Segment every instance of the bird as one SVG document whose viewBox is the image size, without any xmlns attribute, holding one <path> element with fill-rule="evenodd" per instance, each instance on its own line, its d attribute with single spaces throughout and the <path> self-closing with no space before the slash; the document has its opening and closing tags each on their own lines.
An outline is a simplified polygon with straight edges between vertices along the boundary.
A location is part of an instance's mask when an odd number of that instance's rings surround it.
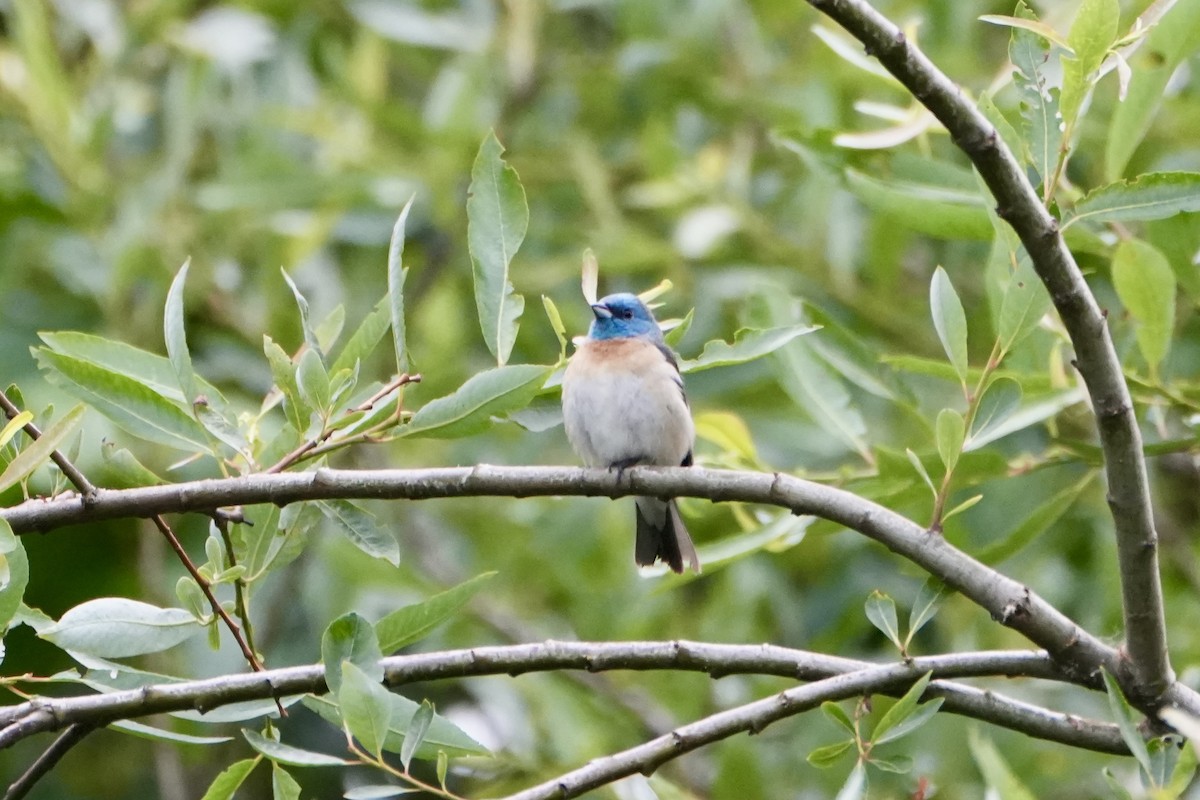
<svg viewBox="0 0 1200 800">
<path fill-rule="evenodd" d="M 587 466 L 614 469 L 620 473 L 631 466 L 693 466 L 694 425 L 675 354 L 665 342 L 660 328 L 649 308 L 634 294 L 617 292 L 590 305 L 594 317 L 587 336 L 577 341 L 577 348 L 568 363 L 561 383 L 564 425 L 570 445 Z M 674 573 L 682 573 L 685 561 L 696 574 L 701 570 L 699 558 L 674 499 L 640 496 L 635 498 L 636 518 L 635 563 L 648 567 L 661 559 Z"/>
</svg>

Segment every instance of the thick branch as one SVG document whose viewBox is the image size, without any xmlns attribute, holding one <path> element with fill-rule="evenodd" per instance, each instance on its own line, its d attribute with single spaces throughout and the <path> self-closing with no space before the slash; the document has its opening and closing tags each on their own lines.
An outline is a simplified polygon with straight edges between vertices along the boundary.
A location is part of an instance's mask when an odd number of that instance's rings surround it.
<svg viewBox="0 0 1200 800">
<path fill-rule="evenodd" d="M 1140 432 L 1118 358 L 1101 311 L 1057 228 L 1058 224 L 1041 203 L 1022 168 L 991 125 L 964 93 L 891 23 L 863 0 L 809 0 L 811 5 L 826 14 L 857 38 L 946 128 L 977 169 L 997 200 L 997 211 L 1017 232 L 1051 297 L 1076 350 L 1076 364 L 1088 388 L 1097 420 L 1109 489 L 1108 498 L 1116 529 L 1129 667 L 1120 670 L 1125 688 L 1145 705 L 1154 705 L 1175 681 L 1168 658 L 1155 532 Z"/>
<path fill-rule="evenodd" d="M 18 800 L 27 796 L 37 782 L 54 768 L 70 749 L 80 742 L 93 730 L 93 726 L 83 723 L 75 723 L 64 730 L 48 748 L 36 759 L 32 765 L 9 786 L 4 796 L 4 800 Z"/>
<path fill-rule="evenodd" d="M 576 669 L 594 672 L 617 670 L 676 670 L 702 672 L 716 678 L 732 674 L 774 675 L 808 682 L 880 668 L 867 662 L 767 645 L 712 644 L 679 641 L 595 643 L 561 642 L 480 648 L 384 658 L 385 682 L 392 687 L 427 680 Z M 182 710 L 209 710 L 233 703 L 327 691 L 321 664 L 200 680 L 147 686 L 139 689 L 68 698 L 40 698 L 0 709 L 0 748 L 6 748 L 29 736 L 78 724 L 101 726 L 116 720 Z M 946 680 L 937 680 L 930 684 L 928 695 L 945 697 L 944 710 L 978 719 L 1042 739 L 1100 752 L 1127 754 L 1116 726 L 1061 713 Z M 901 694 L 915 678 L 931 670 L 936 678 L 1021 676 L 1060 681 L 1070 680 L 1045 653 L 1026 651 L 994 651 L 915 658 L 911 664 L 888 667 L 890 680 L 873 679 L 871 692 Z"/>
</svg>

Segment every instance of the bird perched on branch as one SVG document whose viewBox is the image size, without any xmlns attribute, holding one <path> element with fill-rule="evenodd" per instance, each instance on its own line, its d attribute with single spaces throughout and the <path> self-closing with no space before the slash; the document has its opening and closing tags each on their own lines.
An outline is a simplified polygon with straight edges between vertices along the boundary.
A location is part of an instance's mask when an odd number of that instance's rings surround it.
<svg viewBox="0 0 1200 800">
<path fill-rule="evenodd" d="M 665 342 L 660 329 L 649 308 L 635 294 L 611 294 L 591 306 L 595 319 L 566 368 L 562 386 L 563 415 L 567 436 L 574 450 L 588 466 L 622 470 L 634 466 L 692 466 L 694 427 L 675 356 Z M 673 499 L 637 497 L 635 562 L 640 565 L 651 565 L 661 558 L 675 573 L 682 573 L 685 560 L 697 574 L 701 569 L 697 553 Z"/>
</svg>

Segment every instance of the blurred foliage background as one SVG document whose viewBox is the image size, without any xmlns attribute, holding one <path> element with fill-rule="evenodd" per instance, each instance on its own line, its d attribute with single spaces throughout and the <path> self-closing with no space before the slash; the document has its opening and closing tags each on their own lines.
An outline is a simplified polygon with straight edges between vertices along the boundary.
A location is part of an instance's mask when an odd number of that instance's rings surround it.
<svg viewBox="0 0 1200 800">
<path fill-rule="evenodd" d="M 837 147 L 834 136 L 893 127 L 856 109 L 861 100 L 890 105 L 902 123 L 912 102 L 897 85 L 851 63 L 829 45 L 846 40 L 808 6 L 757 0 L 484 0 L 207 3 L 184 0 L 4 0 L 0 19 L 0 375 L 20 385 L 33 410 L 72 402 L 39 374 L 30 353 L 40 330 L 84 330 L 162 353 L 162 307 L 172 275 L 190 257 L 186 321 L 198 370 L 249 411 L 272 385 L 261 342 L 264 332 L 294 353 L 302 334 L 281 266 L 299 283 L 319 320 L 342 304 L 353 326 L 384 294 L 386 244 L 399 207 L 415 192 L 406 250 L 410 358 L 425 380 L 406 395 L 410 407 L 445 394 L 491 363 L 475 318 L 464 206 L 472 159 L 487 131 L 494 128 L 527 192 L 531 224 L 511 277 L 528 301 L 512 362 L 555 363 L 559 346 L 537 296 L 553 298 L 574 334 L 590 319 L 579 290 L 579 256 L 589 246 L 601 262 L 601 293 L 673 282 L 660 316 L 696 315 L 678 349 L 685 358 L 742 327 L 806 320 L 825 326 L 761 362 L 697 374 L 689 380 L 701 464 L 790 471 L 852 488 L 924 523 L 930 496 L 903 454 L 910 447 L 934 468 L 933 417 L 962 396 L 931 364 L 942 356 L 929 316 L 929 276 L 943 264 L 966 306 L 974 367 L 986 362 L 992 337 L 987 272 L 991 227 L 937 220 L 910 195 L 887 193 L 888 181 L 974 193 L 967 162 L 934 126 L 886 150 Z M 709 567 L 700 579 L 645 579 L 632 568 L 632 504 L 574 498 L 374 504 L 401 544 L 400 568 L 370 559 L 337 537 L 319 535 L 256 599 L 259 644 L 271 666 L 317 661 L 323 627 L 350 608 L 371 619 L 487 570 L 499 571 L 467 613 L 418 646 L 430 649 L 545 639 L 689 639 L 778 644 L 850 656 L 893 659 L 896 653 L 862 613 L 869 592 L 887 591 L 905 611 L 925 577 L 857 534 L 752 508 L 684 501 L 684 513 Z M 992 560 L 1102 637 L 1120 636 L 1119 590 L 1090 414 L 1076 390 L 1062 331 L 1049 320 L 1016 348 L 1005 365 L 1024 385 L 1029 425 L 961 459 L 955 502 L 982 493 L 982 502 L 948 522 L 946 536 L 976 556 L 1001 543 Z M 595 678 L 549 674 L 411 687 L 500 755 L 455 766 L 451 785 L 474 796 L 518 788 L 701 715 L 779 690 L 784 680 L 613 673 Z M 1174 665 L 1197 686 L 1198 521 L 1188 404 L 1162 400 L 1163 385 L 1192 398 L 1200 343 L 1194 314 L 1200 221 L 1189 214 L 1139 226 L 1140 235 L 1168 254 L 1182 290 L 1171 357 L 1152 381 L 1107 276 L 1109 244 L 1093 242 L 1077 251 L 1140 385 L 1149 441 L 1174 443 L 1154 464 Z M 55 617 L 86 598 L 118 594 L 170 605 L 181 568 L 147 525 L 124 521 L 26 538 L 33 574 L 25 601 Z M 803 756 L 838 732 L 813 713 L 674 761 L 649 783 L 715 798 L 829 797 L 845 779 L 846 765 L 818 771 Z M 86 740 L 38 787 L 34 797 L 197 797 L 220 769 L 250 752 L 241 740 L 209 748 L 160 745 L 104 730 Z M 1125 162 L 1106 150 L 1118 102 L 1115 77 L 1100 82 L 1082 125 L 1067 180 L 1083 189 L 1150 170 L 1200 169 L 1197 33 L 1190 28 L 1173 80 Z M 931 58 L 973 94 L 996 87 L 997 104 L 1015 119 L 1016 96 L 1006 86 L 1008 32 L 977 17 L 1013 13 L 1009 2 L 879 2 L 877 8 L 908 26 Z M 335 462 L 347 466 L 573 463 L 549 396 L 524 420 L 458 441 L 417 440 L 359 449 Z M 981 796 L 984 786 L 967 748 L 969 721 L 944 714 L 899 746 L 916 760 L 911 775 L 873 774 L 873 797 L 908 797 L 923 776 L 945 797 Z M 1103 796 L 1102 766 L 1131 780 L 1131 764 L 984 729 L 1039 798 Z M 1024 646 L 970 603 L 952 597 L 916 641 L 917 653 Z M 104 485 L 100 440 L 117 441 L 173 480 L 212 474 L 199 464 L 169 469 L 179 454 L 136 443 L 93 414 L 78 450 L 83 469 Z M 243 669 L 228 640 L 215 655 L 201 641 L 146 660 L 154 669 L 198 677 Z M 66 656 L 19 627 L 7 638 L 6 675 L 69 668 Z M 997 688 L 1069 711 L 1107 719 L 1104 697 L 1035 685 L 996 683 Z M 288 741 L 336 753 L 340 734 L 299 709 L 283 726 Z M 340 797 L 344 772 L 297 769 L 305 797 Z M 41 738 L 0 755 L 0 769 L 10 781 L 46 745 Z M 1047 23 L 1065 30 L 1076 3 L 1035 3 Z M 194 518 L 179 523 L 198 558 L 205 527 Z M 1121 3 L 1121 32 L 1147 6 L 1141 1 Z M 646 797 L 640 777 L 604 795 Z M 239 796 L 271 796 L 264 771 Z M 384 379 L 391 367 L 384 352 L 363 370 Z M 1162 67 L 1148 47 L 1134 69 Z"/>
</svg>

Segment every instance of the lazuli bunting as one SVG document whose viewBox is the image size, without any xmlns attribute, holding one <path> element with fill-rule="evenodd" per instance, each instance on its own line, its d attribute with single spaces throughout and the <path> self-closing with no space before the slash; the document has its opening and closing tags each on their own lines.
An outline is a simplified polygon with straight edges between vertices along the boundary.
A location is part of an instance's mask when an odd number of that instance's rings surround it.
<svg viewBox="0 0 1200 800">
<path fill-rule="evenodd" d="M 595 319 L 567 366 L 562 383 L 562 399 L 565 428 L 572 447 L 588 466 L 622 470 L 635 465 L 668 466 L 692 466 L 693 458 L 694 427 L 674 353 L 668 347 L 650 310 L 632 293 L 611 294 L 591 306 Z M 650 565 L 660 558 L 676 573 L 682 573 L 685 560 L 697 574 L 701 565 L 674 500 L 637 496 L 635 562 L 640 565 Z"/>
</svg>

